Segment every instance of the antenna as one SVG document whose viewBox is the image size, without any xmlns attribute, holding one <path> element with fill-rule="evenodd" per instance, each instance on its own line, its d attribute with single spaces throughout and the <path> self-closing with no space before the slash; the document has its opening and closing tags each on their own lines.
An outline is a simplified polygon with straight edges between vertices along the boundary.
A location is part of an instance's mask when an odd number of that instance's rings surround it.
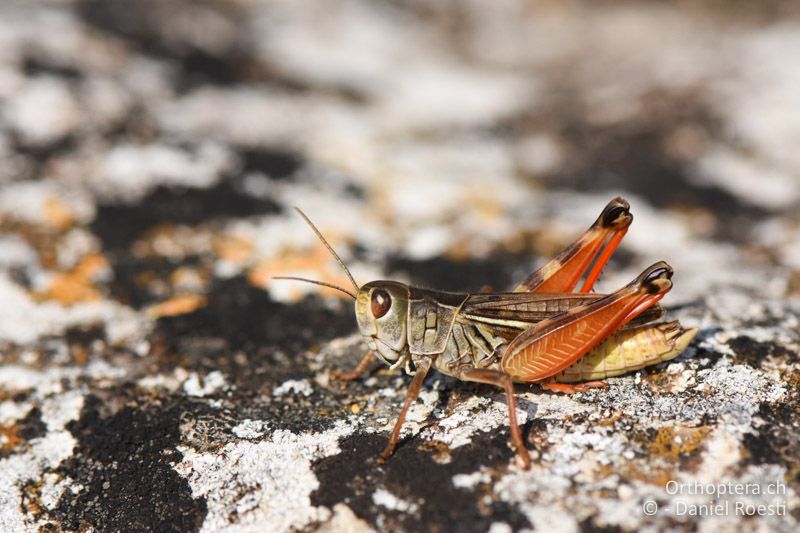
<svg viewBox="0 0 800 533">
<path fill-rule="evenodd" d="M 339 256 L 325 239 L 321 233 L 301 209 L 295 206 L 294 209 L 305 221 L 311 228 L 328 250 L 332 254 L 348 276 L 356 292 L 357 292 L 361 289 L 356 282 L 345 264 Z M 303 280 L 307 282 L 311 280 Z"/>
<path fill-rule="evenodd" d="M 355 300 L 356 299 L 356 295 L 349 291 L 341 287 L 328 283 L 320 281 L 305 278 L 290 276 L 276 276 L 271 279 L 285 280 L 289 280 L 300 281 L 323 286 L 331 288 L 337 290 L 346 294 Z"/>
<path fill-rule="evenodd" d="M 321 233 L 301 209 L 294 207 L 295 211 L 301 216 L 310 227 L 343 269 L 352 283 L 356 293 L 358 293 L 360 289 L 347 267 L 340 257 L 326 240 Z M 357 299 L 356 294 L 336 285 L 320 281 L 305 278 L 290 276 L 276 276 L 271 279 L 291 280 L 304 282 L 327 287 L 337 290 L 346 294 L 355 300 Z"/>
</svg>

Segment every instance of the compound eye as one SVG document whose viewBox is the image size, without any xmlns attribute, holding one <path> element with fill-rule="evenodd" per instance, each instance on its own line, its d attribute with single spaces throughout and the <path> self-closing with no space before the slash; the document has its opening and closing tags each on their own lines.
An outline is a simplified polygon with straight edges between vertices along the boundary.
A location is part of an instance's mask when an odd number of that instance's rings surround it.
<svg viewBox="0 0 800 533">
<path fill-rule="evenodd" d="M 374 317 L 379 318 L 383 317 L 389 310 L 392 303 L 390 295 L 384 289 L 377 289 L 373 291 L 371 298 L 371 310 Z"/>
</svg>

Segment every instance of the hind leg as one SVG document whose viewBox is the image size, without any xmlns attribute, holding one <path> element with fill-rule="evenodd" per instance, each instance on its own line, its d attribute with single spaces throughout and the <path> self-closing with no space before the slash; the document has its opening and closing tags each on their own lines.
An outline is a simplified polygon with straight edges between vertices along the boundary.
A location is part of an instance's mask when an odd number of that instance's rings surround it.
<svg viewBox="0 0 800 533">
<path fill-rule="evenodd" d="M 571 293 L 583 275 L 586 274 L 586 279 L 579 292 L 586 293 L 591 291 L 603 268 L 623 238 L 633 219 L 628 202 L 621 198 L 615 198 L 606 206 L 601 214 L 588 230 L 557 256 L 533 273 L 515 288 L 512 292 Z"/>
<path fill-rule="evenodd" d="M 529 469 L 531 464 L 530 458 L 521 435 L 516 415 L 516 406 L 513 381 L 510 376 L 499 371 L 490 369 L 469 369 L 459 372 L 458 378 L 463 380 L 494 385 L 504 389 L 506 393 L 509 413 L 509 422 L 512 444 L 515 449 L 524 469 Z"/>
</svg>

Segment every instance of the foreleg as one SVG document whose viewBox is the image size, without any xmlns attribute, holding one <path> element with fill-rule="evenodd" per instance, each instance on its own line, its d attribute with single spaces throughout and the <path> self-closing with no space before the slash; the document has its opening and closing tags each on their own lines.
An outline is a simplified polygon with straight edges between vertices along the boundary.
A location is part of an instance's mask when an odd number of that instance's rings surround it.
<svg viewBox="0 0 800 533">
<path fill-rule="evenodd" d="M 397 421 L 390 436 L 389 441 L 386 447 L 376 460 L 382 464 L 391 456 L 399 441 L 402 427 L 407 413 L 411 405 L 417 398 L 426 375 L 430 368 L 432 362 L 428 359 L 422 359 L 416 363 L 416 372 L 406 395 L 405 402 Z"/>
<path fill-rule="evenodd" d="M 368 351 L 357 365 L 355 369 L 349 372 L 344 372 L 336 370 L 331 373 L 331 376 L 336 379 L 343 381 L 352 381 L 364 374 L 373 358 L 373 351 Z"/>
</svg>

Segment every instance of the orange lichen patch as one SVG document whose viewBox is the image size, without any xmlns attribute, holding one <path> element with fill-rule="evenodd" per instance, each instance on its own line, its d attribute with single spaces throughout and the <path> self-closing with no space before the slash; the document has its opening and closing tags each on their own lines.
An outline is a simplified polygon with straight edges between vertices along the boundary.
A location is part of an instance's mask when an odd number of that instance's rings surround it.
<svg viewBox="0 0 800 533">
<path fill-rule="evenodd" d="M 622 474 L 624 478 L 634 478 L 658 486 L 663 486 L 671 479 L 675 478 L 674 470 L 682 463 L 692 459 L 701 449 L 705 438 L 710 432 L 711 428 L 706 426 L 696 427 L 679 427 L 664 426 L 652 432 L 643 433 L 634 438 L 642 443 L 648 454 L 645 465 L 634 462 L 628 463 Z"/>
<path fill-rule="evenodd" d="M 348 290 L 353 291 L 352 284 L 339 273 L 334 274 L 329 271 L 331 264 L 336 265 L 332 260 L 329 251 L 319 242 L 310 252 L 301 252 L 297 250 L 288 251 L 278 258 L 263 261 L 248 271 L 248 281 L 254 286 L 265 289 L 273 283 L 292 283 L 288 281 L 272 281 L 273 276 L 287 276 L 296 275 L 307 276 L 311 273 L 317 273 L 311 276 L 317 280 L 338 285 Z M 348 297 L 339 291 L 319 286 L 318 290 L 326 296 L 335 296 L 341 298 Z M 300 287 L 295 286 L 291 292 L 291 296 L 298 299 L 303 292 Z"/>
<path fill-rule="evenodd" d="M 602 418 L 596 422 L 598 426 L 612 426 L 618 421 L 622 418 L 622 412 L 616 411 L 610 415 L 612 416 Z"/>
<path fill-rule="evenodd" d="M 649 452 L 666 458 L 672 461 L 695 452 L 702 443 L 705 436 L 709 433 L 710 429 L 703 426 L 695 428 L 687 427 L 675 427 L 665 426 L 657 430 L 655 434 L 650 440 L 647 446 Z"/>
<path fill-rule="evenodd" d="M 585 483 L 598 484 L 610 478 L 616 478 L 618 475 L 613 465 L 607 464 L 603 464 L 601 461 L 604 454 L 594 450 L 587 450 L 582 459 L 580 469 L 575 475 L 575 481 L 579 483 Z M 614 490 L 609 487 L 600 487 L 588 491 L 591 496 L 595 498 L 613 498 Z"/>
<path fill-rule="evenodd" d="M 592 466 L 593 482 L 597 482 L 608 479 L 613 476 L 615 477 L 619 475 L 614 465 L 609 463 L 604 463 L 597 461 Z"/>
<path fill-rule="evenodd" d="M 628 469 L 623 477 L 637 479 L 646 483 L 659 487 L 663 487 L 671 480 L 675 479 L 676 476 L 675 471 L 672 467 L 660 466 L 649 466 L 638 470 Z M 677 469 L 677 464 L 673 466 Z"/>
<path fill-rule="evenodd" d="M 5 455 L 15 450 L 23 444 L 23 440 L 19 434 L 19 426 L 15 424 L 0 424 L 0 455 Z"/>
<path fill-rule="evenodd" d="M 96 301 L 102 297 L 95 285 L 98 275 L 109 269 L 109 265 L 105 257 L 97 252 L 86 256 L 73 268 L 66 272 L 56 275 L 52 280 L 49 287 L 44 291 L 34 294 L 34 298 L 38 301 L 54 300 L 64 305 L 72 305 L 83 302 Z"/>
<path fill-rule="evenodd" d="M 434 461 L 438 463 L 447 463 L 451 461 L 451 449 L 446 443 L 436 440 L 430 440 L 422 443 L 419 447 L 420 450 L 430 452 Z"/>
<path fill-rule="evenodd" d="M 675 471 L 679 465 L 677 464 L 666 464 L 663 462 L 653 462 L 649 458 L 642 461 L 641 459 L 626 462 L 616 468 L 616 473 L 625 481 L 635 480 L 659 487 L 663 487 L 670 480 L 675 478 Z"/>
<path fill-rule="evenodd" d="M 69 347 L 69 352 L 72 359 L 75 363 L 82 366 L 88 363 L 90 353 L 88 349 L 84 346 L 78 345 L 74 345 Z"/>
<path fill-rule="evenodd" d="M 45 202 L 43 207 L 45 224 L 50 227 L 62 231 L 67 229 L 75 223 L 75 219 L 72 213 L 65 204 L 56 198 L 48 198 Z"/>
<path fill-rule="evenodd" d="M 26 515 L 35 520 L 39 519 L 43 513 L 42 496 L 42 483 L 38 481 L 28 480 L 21 488 L 20 508 Z M 40 528 L 39 531 L 50 530 L 47 528 Z"/>
<path fill-rule="evenodd" d="M 213 237 L 212 244 L 215 254 L 219 257 L 231 263 L 241 266 L 251 260 L 254 248 L 253 243 L 248 239 L 238 235 L 226 234 Z"/>
<path fill-rule="evenodd" d="M 788 387 L 789 390 L 800 390 L 800 374 L 788 372 L 783 375 L 784 381 Z"/>
<path fill-rule="evenodd" d="M 668 373 L 662 370 L 653 370 L 649 369 L 641 373 L 642 380 L 651 390 L 659 392 L 670 392 L 675 376 Z"/>
<path fill-rule="evenodd" d="M 17 220 L 6 216 L 0 215 L 0 229 L 3 233 L 16 234 L 35 250 L 37 254 L 42 267 L 48 269 L 56 268 L 58 261 L 57 247 L 62 236 L 61 232 L 53 231 L 53 229 L 40 224 L 34 224 Z"/>
<path fill-rule="evenodd" d="M 161 303 L 150 306 L 146 311 L 149 317 L 153 319 L 157 319 L 163 317 L 177 316 L 190 313 L 206 305 L 208 301 L 204 295 L 194 294 L 186 294 L 176 296 Z"/>
</svg>

